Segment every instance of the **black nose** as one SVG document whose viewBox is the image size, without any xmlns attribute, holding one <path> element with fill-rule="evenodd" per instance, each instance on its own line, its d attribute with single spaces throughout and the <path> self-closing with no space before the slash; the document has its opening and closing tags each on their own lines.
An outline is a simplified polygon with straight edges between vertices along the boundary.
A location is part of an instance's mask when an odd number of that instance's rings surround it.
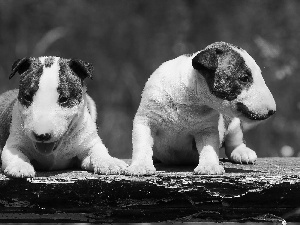
<svg viewBox="0 0 300 225">
<path fill-rule="evenodd" d="M 269 110 L 268 115 L 269 116 L 271 116 L 277 112 L 274 110 Z"/>
<path fill-rule="evenodd" d="M 36 134 L 34 131 L 33 134 L 36 140 L 39 141 L 47 141 L 51 139 L 51 134 L 47 133 L 43 134 Z"/>
<path fill-rule="evenodd" d="M 266 114 L 259 114 L 250 110 L 247 106 L 240 102 L 237 102 L 237 111 L 241 112 L 246 117 L 249 119 L 254 120 L 264 120 L 268 118 L 274 114 L 277 112 L 274 110 L 268 110 L 268 113 Z"/>
</svg>

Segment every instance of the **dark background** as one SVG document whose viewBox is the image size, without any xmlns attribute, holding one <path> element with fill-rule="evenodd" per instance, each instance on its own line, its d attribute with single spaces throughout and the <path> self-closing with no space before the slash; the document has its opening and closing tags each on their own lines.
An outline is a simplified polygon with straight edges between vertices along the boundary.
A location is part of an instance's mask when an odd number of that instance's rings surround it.
<svg viewBox="0 0 300 225">
<path fill-rule="evenodd" d="M 266 82 L 274 96 L 277 103 L 277 112 L 275 116 L 246 133 L 247 144 L 257 152 L 259 157 L 282 156 L 300 156 L 300 78 L 299 74 L 300 1 L 296 0 L 283 1 L 279 0 L 184 0 L 153 0 L 149 1 L 135 0 L 42 0 L 0 0 L 0 93 L 18 86 L 18 77 L 8 80 L 12 63 L 19 58 L 31 56 L 53 55 L 68 58 L 78 58 L 93 64 L 95 68 L 94 81 L 87 81 L 90 94 L 97 104 L 100 135 L 112 155 L 123 158 L 131 158 L 131 141 L 132 121 L 140 101 L 140 95 L 144 85 L 151 73 L 163 62 L 183 54 L 195 52 L 216 41 L 225 41 L 242 47 L 255 59 L 261 68 Z"/>
</svg>

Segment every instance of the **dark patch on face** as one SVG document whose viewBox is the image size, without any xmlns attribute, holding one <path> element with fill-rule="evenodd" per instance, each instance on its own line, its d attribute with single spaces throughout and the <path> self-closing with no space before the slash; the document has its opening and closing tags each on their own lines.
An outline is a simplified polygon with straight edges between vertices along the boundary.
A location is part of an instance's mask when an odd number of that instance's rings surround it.
<svg viewBox="0 0 300 225">
<path fill-rule="evenodd" d="M 92 65 L 91 64 L 86 62 L 82 60 L 76 59 L 70 59 L 69 62 L 69 66 L 73 72 L 83 80 L 87 77 L 91 78 L 92 79 L 93 70 L 94 70 Z"/>
<path fill-rule="evenodd" d="M 20 75 L 19 91 L 18 98 L 19 101 L 23 106 L 28 107 L 30 106 L 33 100 L 33 97 L 37 91 L 39 87 L 39 81 L 41 76 L 43 72 L 43 66 L 39 60 L 35 58 L 30 58 L 28 62 L 30 63 L 30 65 L 27 69 L 27 70 L 23 71 Z"/>
<path fill-rule="evenodd" d="M 251 111 L 247 106 L 242 103 L 238 102 L 237 105 L 237 111 L 241 112 L 244 116 L 251 120 L 264 120 L 268 118 L 273 115 L 276 111 L 272 110 L 269 110 L 267 114 L 262 114 L 264 115 L 258 114 L 256 113 Z"/>
<path fill-rule="evenodd" d="M 62 106 L 63 107 L 71 108 L 78 104 L 82 101 L 83 91 L 82 87 L 83 85 L 83 81 L 73 72 L 69 66 L 69 60 L 65 59 L 59 59 L 58 63 L 60 68 L 59 71 L 59 80 L 58 91 L 59 95 L 58 104 Z"/>
<path fill-rule="evenodd" d="M 46 57 L 44 62 L 44 66 L 47 68 L 51 67 L 54 63 L 54 57 Z"/>
<path fill-rule="evenodd" d="M 251 70 L 247 66 L 243 58 L 240 54 L 233 50 L 235 46 L 222 42 L 218 42 L 209 46 L 194 57 L 192 61 L 193 68 L 199 71 L 204 77 L 212 94 L 219 98 L 231 101 L 237 98 L 237 97 L 244 89 L 248 88 L 252 85 L 253 81 Z"/>
<path fill-rule="evenodd" d="M 10 80 L 17 72 L 21 75 L 23 73 L 28 70 L 31 65 L 31 59 L 29 58 L 21 58 L 23 59 L 19 59 L 14 62 L 12 66 L 12 71 L 9 77 Z"/>
</svg>

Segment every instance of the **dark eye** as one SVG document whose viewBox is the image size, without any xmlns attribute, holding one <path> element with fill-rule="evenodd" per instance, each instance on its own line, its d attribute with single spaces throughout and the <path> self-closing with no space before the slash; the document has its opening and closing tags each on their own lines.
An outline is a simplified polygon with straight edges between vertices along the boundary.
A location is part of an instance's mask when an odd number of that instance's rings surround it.
<svg viewBox="0 0 300 225">
<path fill-rule="evenodd" d="M 223 54 L 223 50 L 217 48 L 216 51 L 217 56 L 218 55 Z"/>
<path fill-rule="evenodd" d="M 62 104 L 66 104 L 68 102 L 68 98 L 64 96 L 60 96 L 59 99 L 59 103 Z"/>
<path fill-rule="evenodd" d="M 243 74 L 243 75 L 239 77 L 239 81 L 243 83 L 247 83 L 251 82 L 251 75 L 247 73 L 245 74 Z"/>
<path fill-rule="evenodd" d="M 29 93 L 24 93 L 23 96 L 23 98 L 26 102 L 31 103 L 33 99 L 32 95 Z"/>
</svg>

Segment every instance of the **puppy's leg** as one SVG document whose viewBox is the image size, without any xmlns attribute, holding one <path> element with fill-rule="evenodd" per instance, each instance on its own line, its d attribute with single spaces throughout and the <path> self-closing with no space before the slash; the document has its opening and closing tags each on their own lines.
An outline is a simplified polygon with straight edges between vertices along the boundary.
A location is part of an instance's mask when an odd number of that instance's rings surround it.
<svg viewBox="0 0 300 225">
<path fill-rule="evenodd" d="M 209 131 L 202 132 L 199 134 L 195 135 L 196 146 L 199 154 L 199 162 L 198 166 L 193 170 L 197 174 L 222 174 L 225 172 L 223 167 L 219 164 L 219 137 L 218 130 L 213 129 Z"/>
<path fill-rule="evenodd" d="M 25 177 L 33 177 L 35 176 L 35 172 L 34 168 L 30 163 L 30 161 L 27 156 L 22 153 L 22 152 L 15 148 L 9 147 L 5 145 L 1 155 L 2 165 L 2 169 L 5 174 L 12 177 L 22 178 Z"/>
<path fill-rule="evenodd" d="M 96 144 L 92 147 L 87 155 L 79 157 L 82 161 L 81 162 L 81 168 L 87 170 L 95 172 L 93 173 L 102 174 L 119 174 L 124 171 L 127 166 L 127 164 L 123 161 L 114 157 L 110 156 L 107 149 L 102 142 L 100 138 L 99 139 Z"/>
<path fill-rule="evenodd" d="M 131 175 L 135 175 L 154 174 L 156 170 L 153 164 L 153 158 L 152 160 L 153 153 L 153 149 L 154 141 L 152 136 L 152 132 L 150 126 L 146 123 L 135 119 L 133 127 L 132 141 L 133 145 L 133 150 L 132 161 L 131 165 L 127 168 L 126 173 L 126 174 Z"/>
<path fill-rule="evenodd" d="M 256 153 L 245 145 L 243 142 L 243 134 L 240 122 L 240 119 L 236 118 L 235 117 L 229 125 L 226 137 L 225 138 L 225 152 L 227 156 L 232 162 L 239 163 L 253 163 L 256 161 L 257 157 Z"/>
</svg>

